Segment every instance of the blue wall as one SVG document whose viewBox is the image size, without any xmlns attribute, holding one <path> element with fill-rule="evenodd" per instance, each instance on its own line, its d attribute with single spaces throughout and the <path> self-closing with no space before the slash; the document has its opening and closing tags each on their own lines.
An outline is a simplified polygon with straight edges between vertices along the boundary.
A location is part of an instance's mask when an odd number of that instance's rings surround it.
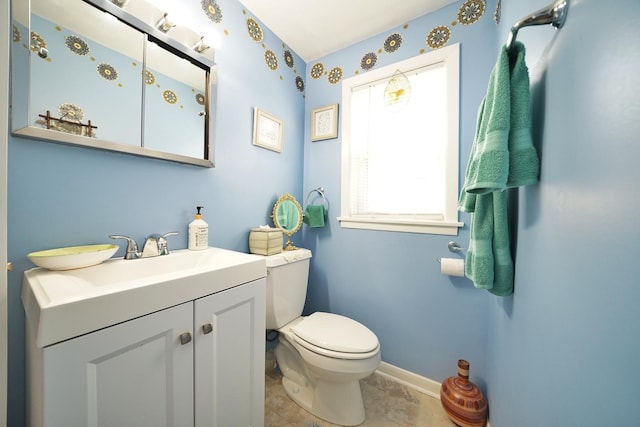
<svg viewBox="0 0 640 427">
<path fill-rule="evenodd" d="M 110 242 L 108 235 L 113 233 L 130 235 L 140 243 L 148 233 L 177 230 L 182 234 L 169 238 L 171 248 L 187 248 L 187 225 L 193 219 L 196 204 L 205 206 L 204 217 L 210 224 L 210 245 L 246 252 L 248 248 L 248 232 L 251 227 L 269 223 L 272 206 L 281 194 L 289 192 L 301 200 L 302 192 L 304 94 L 295 86 L 295 77 L 306 73 L 305 63 L 294 53 L 295 69 L 285 66 L 282 41 L 262 25 L 264 40 L 258 44 L 247 35 L 246 20 L 251 16 L 238 2 L 230 1 L 222 5 L 223 19 L 218 25 L 208 20 L 198 2 L 193 3 L 194 13 L 220 33 L 223 41 L 216 58 L 219 65 L 215 160 L 216 168 L 209 169 L 103 151 L 97 151 L 54 144 L 24 138 L 10 137 L 8 183 L 8 257 L 15 265 L 9 276 L 8 292 L 9 354 L 8 426 L 24 426 L 25 396 L 24 313 L 20 299 L 23 270 L 33 267 L 26 257 L 28 252 L 63 246 Z M 258 107 L 284 120 L 283 152 L 278 153 L 252 145 L 253 107 Z M 267 67 L 264 57 L 266 48 L 278 55 L 278 69 L 274 71 Z M 122 244 L 118 255 L 122 256 L 124 249 Z"/>
<path fill-rule="evenodd" d="M 380 339 L 383 361 L 437 381 L 455 374 L 457 360 L 462 357 L 470 362 L 472 380 L 484 387 L 486 372 L 487 330 L 489 294 L 475 289 L 468 279 L 441 275 L 436 258 L 458 256 L 447 251 L 447 243 L 454 239 L 464 247 L 468 241 L 468 215 L 461 215 L 459 219 L 467 224 L 456 236 L 451 236 L 342 229 L 337 219 L 340 213 L 340 180 L 341 138 L 315 142 L 310 142 L 310 124 L 307 118 L 305 134 L 304 194 L 319 186 L 323 186 L 330 202 L 329 223 L 324 229 L 303 229 L 303 244 L 313 251 L 307 311 L 324 310 L 342 314 L 358 320 L 373 330 Z M 473 140 L 477 110 L 486 89 L 486 83 L 496 57 L 494 52 L 496 25 L 492 18 L 495 3 L 490 1 L 482 17 L 470 25 L 454 24 L 461 4 L 456 3 L 377 36 L 307 64 L 308 71 L 319 61 L 327 70 L 337 66 L 343 67 L 345 78 L 364 71 L 359 64 L 366 52 L 377 52 L 377 68 L 432 50 L 424 41 L 433 28 L 442 25 L 449 26 L 451 37 L 447 44 L 461 43 L 460 124 L 460 184 Z M 326 78 L 307 78 L 306 117 L 310 116 L 312 109 L 341 101 L 341 85 L 331 85 Z M 386 38 L 397 31 L 403 38 L 402 46 L 393 53 L 380 52 Z"/>
<path fill-rule="evenodd" d="M 596 0 L 572 0 L 565 26 L 556 32 L 550 27 L 522 29 L 518 37 L 526 46 L 532 86 L 532 122 L 534 139 L 541 155 L 541 184 L 520 192 L 515 294 L 512 298 L 490 300 L 488 383 L 492 427 L 640 426 L 640 415 L 637 410 L 639 373 L 636 368 L 640 347 L 639 273 L 637 244 L 640 234 L 637 222 L 640 203 L 638 198 L 640 113 L 640 30 L 636 22 L 640 14 L 640 3 L 635 0 L 604 2 Z M 510 24 L 547 4 L 547 0 L 503 2 L 503 22 L 500 28 L 500 41 L 504 42 Z"/>
</svg>

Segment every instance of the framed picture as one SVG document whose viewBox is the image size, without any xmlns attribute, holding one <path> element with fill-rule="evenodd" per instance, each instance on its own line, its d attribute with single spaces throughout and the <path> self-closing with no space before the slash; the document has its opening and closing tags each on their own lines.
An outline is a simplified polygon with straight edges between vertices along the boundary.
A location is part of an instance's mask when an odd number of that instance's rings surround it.
<svg viewBox="0 0 640 427">
<path fill-rule="evenodd" d="M 254 108 L 253 145 L 279 152 L 283 151 L 282 150 L 283 122 L 274 116 L 258 108 Z"/>
<path fill-rule="evenodd" d="M 338 134 L 338 103 L 312 110 L 312 131 L 311 140 L 316 141 L 337 138 Z"/>
</svg>

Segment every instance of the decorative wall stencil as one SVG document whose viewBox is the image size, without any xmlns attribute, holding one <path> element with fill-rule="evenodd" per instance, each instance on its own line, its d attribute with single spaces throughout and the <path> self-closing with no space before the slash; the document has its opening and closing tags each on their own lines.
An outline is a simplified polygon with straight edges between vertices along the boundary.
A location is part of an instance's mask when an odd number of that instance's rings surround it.
<svg viewBox="0 0 640 427">
<path fill-rule="evenodd" d="M 343 74 L 343 72 L 342 68 L 338 67 L 333 67 L 329 72 L 328 76 L 328 80 L 330 84 L 335 84 L 339 83 L 342 78 Z"/>
<path fill-rule="evenodd" d="M 377 61 L 377 56 L 374 52 L 369 52 L 362 57 L 360 64 L 361 68 L 366 71 L 374 67 Z"/>
<path fill-rule="evenodd" d="M 304 81 L 301 76 L 296 76 L 295 80 L 295 84 L 297 88 L 300 92 L 304 92 L 305 88 L 305 84 Z"/>
<path fill-rule="evenodd" d="M 314 64 L 311 69 L 310 74 L 313 79 L 317 79 L 321 77 L 323 75 L 324 71 L 324 66 L 322 63 L 318 62 L 319 63 Z"/>
<path fill-rule="evenodd" d="M 501 0 L 498 0 L 497 3 L 496 8 L 494 12 L 494 16 L 493 17 L 496 24 L 499 24 L 501 16 Z"/>
<path fill-rule="evenodd" d="M 445 45 L 449 39 L 451 35 L 450 29 L 446 26 L 442 25 L 435 28 L 428 34 L 426 40 L 426 44 L 433 49 L 439 48 Z"/>
<path fill-rule="evenodd" d="M 151 71 L 147 70 L 145 70 L 144 73 L 144 78 L 145 84 L 150 85 L 154 84 L 156 80 L 155 76 Z"/>
<path fill-rule="evenodd" d="M 166 89 L 168 90 L 163 91 L 162 98 L 163 96 L 164 101 L 168 103 L 169 104 L 176 104 L 178 100 L 178 98 L 176 94 L 171 90 Z"/>
<path fill-rule="evenodd" d="M 263 39 L 263 32 L 260 26 L 254 19 L 248 17 L 247 22 L 247 29 L 250 37 L 256 42 L 261 42 Z"/>
<path fill-rule="evenodd" d="M 118 78 L 118 74 L 115 68 L 112 66 L 106 63 L 101 63 L 97 66 L 97 70 L 100 75 L 105 79 L 111 81 L 115 80 Z"/>
<path fill-rule="evenodd" d="M 41 48 L 42 48 L 46 49 L 47 45 L 46 41 L 37 33 L 33 31 L 31 31 L 30 36 L 30 47 L 31 51 L 38 52 L 39 52 Z"/>
<path fill-rule="evenodd" d="M 290 50 L 286 49 L 283 54 L 284 59 L 286 64 L 289 68 L 293 68 L 294 66 L 294 59 L 292 54 Z"/>
<path fill-rule="evenodd" d="M 197 104 L 202 105 L 206 104 L 205 103 L 205 98 L 204 94 L 199 93 L 195 95 L 195 99 L 197 103 Z"/>
<path fill-rule="evenodd" d="M 269 50 L 267 50 L 264 55 L 267 66 L 272 70 L 276 70 L 278 67 L 278 61 L 277 57 L 273 51 Z"/>
<path fill-rule="evenodd" d="M 87 55 L 90 51 L 89 47 L 85 41 L 79 37 L 74 35 L 69 36 L 65 37 L 65 44 L 69 50 L 77 55 L 82 56 Z"/>
<path fill-rule="evenodd" d="M 403 40 L 402 36 L 398 33 L 395 33 L 389 36 L 388 36 L 384 43 L 384 51 L 388 53 L 392 53 L 398 50 L 402 44 Z"/>
<path fill-rule="evenodd" d="M 444 46 L 450 41 L 452 34 L 452 28 L 461 24 L 469 26 L 478 22 L 486 10 L 487 4 L 486 0 L 462 0 L 462 6 L 451 9 L 450 25 L 437 25 L 426 35 L 425 40 L 427 46 L 432 49 L 437 49 Z M 376 66 L 377 59 L 384 53 L 391 54 L 397 52 L 405 40 L 407 36 L 395 31 L 386 37 L 381 47 L 363 55 L 359 58 L 352 57 L 353 65 L 360 61 L 359 67 L 354 68 L 354 75 L 369 70 Z M 322 62 L 317 62 L 309 69 L 309 76 L 316 80 L 327 74 L 327 83 L 334 84 L 339 83 L 343 77 L 343 67 L 334 67 L 328 72 L 328 68 Z M 500 12 L 501 0 L 497 0 L 497 5 L 494 18 L 498 23 Z M 424 54 L 428 48 L 420 48 L 419 53 Z M 405 30 L 409 29 L 409 24 L 405 24 L 401 27 Z M 400 93 L 392 91 L 388 93 L 395 95 Z"/>
<path fill-rule="evenodd" d="M 485 0 L 468 0 L 458 9 L 458 21 L 464 25 L 469 25 L 477 22 L 484 13 L 485 9 Z"/>
<path fill-rule="evenodd" d="M 222 22 L 223 15 L 220 6 L 215 1 L 209 0 L 202 0 L 201 5 L 204 12 L 209 18 L 212 22 L 218 23 Z"/>
<path fill-rule="evenodd" d="M 13 25 L 12 30 L 13 43 L 14 42 L 20 42 L 22 38 L 21 32 L 20 32 L 19 28 L 15 25 Z"/>
</svg>

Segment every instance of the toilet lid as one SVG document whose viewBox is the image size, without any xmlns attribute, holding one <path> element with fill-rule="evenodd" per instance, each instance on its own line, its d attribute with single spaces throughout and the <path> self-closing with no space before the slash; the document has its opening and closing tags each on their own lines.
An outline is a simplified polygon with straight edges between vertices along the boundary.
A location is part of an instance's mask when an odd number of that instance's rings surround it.
<svg viewBox="0 0 640 427">
<path fill-rule="evenodd" d="M 352 319 L 340 315 L 321 312 L 317 312 L 312 314 L 296 325 L 292 329 L 296 336 L 308 342 L 315 346 L 325 349 L 345 353 L 364 353 L 374 351 L 378 346 L 378 340 L 375 334 L 362 324 Z"/>
</svg>

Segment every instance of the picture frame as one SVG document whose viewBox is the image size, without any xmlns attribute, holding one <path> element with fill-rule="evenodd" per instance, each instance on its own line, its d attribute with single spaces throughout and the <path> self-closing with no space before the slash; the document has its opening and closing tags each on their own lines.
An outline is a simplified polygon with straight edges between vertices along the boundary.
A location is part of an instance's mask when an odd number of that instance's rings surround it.
<svg viewBox="0 0 640 427">
<path fill-rule="evenodd" d="M 256 107 L 254 111 L 253 138 L 253 145 L 278 152 L 282 152 L 283 124 L 282 120 Z"/>
<path fill-rule="evenodd" d="M 311 123 L 312 130 L 311 137 L 311 141 L 317 141 L 337 138 L 338 134 L 338 104 L 336 103 L 312 110 Z"/>
</svg>

